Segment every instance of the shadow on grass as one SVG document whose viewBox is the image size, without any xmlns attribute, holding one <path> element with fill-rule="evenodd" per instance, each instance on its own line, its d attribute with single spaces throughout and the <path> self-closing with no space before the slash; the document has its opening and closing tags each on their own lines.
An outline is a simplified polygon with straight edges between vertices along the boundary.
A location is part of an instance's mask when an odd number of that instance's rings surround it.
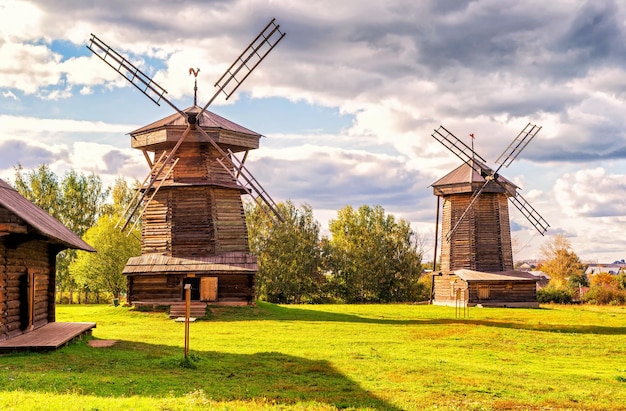
<svg viewBox="0 0 626 411">
<path fill-rule="evenodd" d="M 236 308 L 212 308 L 214 315 L 208 319 L 222 322 L 235 321 L 272 320 L 279 321 L 314 321 L 379 324 L 396 325 L 452 325 L 457 324 L 528 330 L 557 333 L 572 333 L 610 335 L 626 335 L 626 326 L 616 327 L 589 325 L 563 324 L 533 324 L 524 322 L 502 321 L 465 318 L 437 318 L 402 320 L 394 319 L 363 317 L 358 315 L 305 309 L 300 306 L 288 307 L 266 303 L 259 303 L 257 307 L 244 308 L 247 312 L 240 307 Z M 511 311 L 515 308 L 506 308 Z"/>
<path fill-rule="evenodd" d="M 42 354 L 10 354 L 3 357 L 3 365 L 0 369 L 0 379 L 3 391 L 15 391 L 19 390 L 39 392 L 74 393 L 103 397 L 139 396 L 152 398 L 183 397 L 188 394 L 201 392 L 206 398 L 216 401 L 258 401 L 286 405 L 311 402 L 327 404 L 339 408 L 369 408 L 379 410 L 400 410 L 369 393 L 353 381 L 341 374 L 328 361 L 315 361 L 274 352 L 265 352 L 247 355 L 207 351 L 190 351 L 191 367 L 183 367 L 183 349 L 178 347 L 122 341 L 109 348 L 92 348 L 82 341 L 58 351 Z"/>
</svg>

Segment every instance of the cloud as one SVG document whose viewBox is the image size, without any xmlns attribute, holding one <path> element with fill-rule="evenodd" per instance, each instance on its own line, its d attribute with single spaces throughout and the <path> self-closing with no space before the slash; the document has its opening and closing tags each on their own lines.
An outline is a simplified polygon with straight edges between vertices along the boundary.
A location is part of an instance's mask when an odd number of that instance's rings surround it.
<svg viewBox="0 0 626 411">
<path fill-rule="evenodd" d="M 564 213 L 572 217 L 585 217 L 622 216 L 626 215 L 626 175 L 610 175 L 603 167 L 592 169 L 585 169 L 572 174 L 566 174 L 555 182 L 555 195 Z"/>
<path fill-rule="evenodd" d="M 611 226 L 626 214 L 619 196 L 624 196 L 621 180 L 626 173 L 626 58 L 625 34 L 626 6 L 616 1 L 551 1 L 479 0 L 470 2 L 393 0 L 378 2 L 316 0 L 314 4 L 294 1 L 270 2 L 263 0 L 164 2 L 140 3 L 113 0 L 104 7 L 96 3 L 65 0 L 34 2 L 0 0 L 0 84 L 4 116 L 0 116 L 3 149 L 1 168 L 17 155 L 32 163 L 46 159 L 64 167 L 81 166 L 109 177 L 116 173 L 143 178 L 147 171 L 142 157 L 113 137 L 143 124 L 126 125 L 121 121 L 96 122 L 84 118 L 116 117 L 97 100 L 105 97 L 134 122 L 142 108 L 124 99 L 128 82 L 84 48 L 90 33 L 96 33 L 112 47 L 129 58 L 167 90 L 170 99 L 191 101 L 194 84 L 187 68 L 200 67 L 199 100 L 203 102 L 213 93 L 212 83 L 273 15 L 288 34 L 229 102 L 218 99 L 215 104 L 237 105 L 237 95 L 244 93 L 252 100 L 270 96 L 288 102 L 306 102 L 311 108 L 328 107 L 352 120 L 343 130 L 317 134 L 288 130 L 286 124 L 275 125 L 283 134 L 261 140 L 262 149 L 250 154 L 250 167 L 272 195 L 310 203 L 325 216 L 346 205 L 377 204 L 411 219 L 412 224 L 428 230 L 434 221 L 434 197 L 428 185 L 460 164 L 456 158 L 429 135 L 442 123 L 464 142 L 470 133 L 476 134 L 475 149 L 491 164 L 529 121 L 544 127 L 504 175 L 529 191 L 525 196 L 553 225 L 550 232 L 571 232 L 589 254 L 599 252 L 590 239 L 610 249 L 598 230 L 613 232 Z M 515 235 L 533 237 L 524 220 L 512 214 Z M 36 106 L 27 116 L 8 116 L 17 112 L 16 95 L 21 108 Z M 290 123 L 308 115 L 303 109 Z M 71 110 L 75 98 L 83 110 Z M 288 103 L 279 108 L 290 116 Z"/>
</svg>

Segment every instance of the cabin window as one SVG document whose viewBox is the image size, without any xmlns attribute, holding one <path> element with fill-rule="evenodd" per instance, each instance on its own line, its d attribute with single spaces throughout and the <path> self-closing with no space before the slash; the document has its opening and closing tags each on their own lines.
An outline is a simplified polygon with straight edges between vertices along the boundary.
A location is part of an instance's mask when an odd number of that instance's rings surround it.
<svg viewBox="0 0 626 411">
<path fill-rule="evenodd" d="M 489 298 L 489 287 L 485 286 L 483 286 L 478 288 L 478 299 L 481 300 L 488 300 Z"/>
</svg>

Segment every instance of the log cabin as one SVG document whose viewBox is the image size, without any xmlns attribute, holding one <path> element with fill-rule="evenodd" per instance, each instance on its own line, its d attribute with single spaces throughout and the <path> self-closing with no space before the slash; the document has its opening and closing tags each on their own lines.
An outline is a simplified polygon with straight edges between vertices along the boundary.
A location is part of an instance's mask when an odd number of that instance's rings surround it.
<svg viewBox="0 0 626 411">
<path fill-rule="evenodd" d="M 434 194 L 443 200 L 441 240 L 441 271 L 433 275 L 433 303 L 441 305 L 455 305 L 461 300 L 468 305 L 519 307 L 538 307 L 536 288 L 537 277 L 524 272 L 514 270 L 508 206 L 508 197 L 515 195 L 517 187 L 500 175 L 499 184 L 493 181 L 486 185 L 479 197 L 451 236 L 447 239 L 447 235 L 455 226 L 472 199 L 472 195 L 484 185 L 486 180 L 482 175 L 489 175 L 488 167 L 475 159 L 474 168 L 465 163 L 432 184 Z M 478 173 L 475 168 L 485 168 L 485 173 Z"/>
<path fill-rule="evenodd" d="M 68 248 L 94 252 L 95 250 L 57 220 L 19 194 L 15 189 L 0 179 L 0 342 L 37 329 L 55 321 L 55 305 L 56 255 L 62 250 Z"/>
</svg>

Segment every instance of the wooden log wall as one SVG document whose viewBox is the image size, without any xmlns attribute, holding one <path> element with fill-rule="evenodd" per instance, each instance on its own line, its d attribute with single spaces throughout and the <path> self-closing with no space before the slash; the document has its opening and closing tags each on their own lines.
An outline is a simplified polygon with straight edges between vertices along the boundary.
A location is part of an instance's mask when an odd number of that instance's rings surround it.
<svg viewBox="0 0 626 411">
<path fill-rule="evenodd" d="M 248 237 L 245 215 L 240 193 L 236 190 L 221 188 L 213 188 L 214 192 L 213 196 L 214 200 L 214 220 L 216 242 L 215 249 L 217 254 L 236 251 L 249 252 Z"/>
<path fill-rule="evenodd" d="M 455 300 L 454 287 L 464 287 L 467 285 L 460 279 L 454 275 L 444 275 L 438 276 L 434 276 L 434 300 L 438 302 L 454 302 Z"/>
<path fill-rule="evenodd" d="M 455 232 L 451 240 L 447 241 L 446 236 L 467 207 L 471 199 L 471 194 L 457 194 L 444 197 L 442 217 L 442 241 L 441 262 L 443 271 L 450 271 L 463 268 L 481 271 L 503 271 L 513 269 L 513 261 L 507 198 L 505 194 L 499 193 L 483 193 L 466 216 Z"/>
<path fill-rule="evenodd" d="M 454 288 L 468 288 L 467 295 L 468 303 L 473 304 L 505 303 L 509 302 L 524 303 L 532 303 L 537 301 L 536 286 L 535 282 L 521 281 L 474 281 L 466 282 L 453 274 L 447 275 L 434 276 L 435 285 L 434 290 L 435 290 L 434 301 L 442 303 L 455 303 L 455 297 Z M 488 299 L 483 299 L 479 297 L 480 288 L 488 288 Z"/>
<path fill-rule="evenodd" d="M 4 237 L 0 250 L 2 265 L 2 281 L 0 281 L 2 297 L 0 297 L 2 310 L 0 334 L 0 338 L 9 338 L 22 333 L 31 326 L 34 328 L 38 328 L 48 323 L 51 317 L 50 312 L 54 310 L 54 294 L 50 297 L 50 290 L 55 288 L 53 284 L 55 278 L 54 271 L 55 267 L 51 265 L 51 249 L 47 242 L 40 240 L 32 240 L 13 242 L 12 238 Z"/>
<path fill-rule="evenodd" d="M 207 144 L 183 144 L 176 154 L 180 159 L 172 174 L 160 189 L 143 214 L 142 235 L 142 254 L 158 253 L 170 256 L 199 256 L 220 254 L 225 252 L 249 250 L 245 217 L 241 196 L 241 192 L 233 178 L 216 160 L 219 155 L 213 147 Z M 160 158 L 161 152 L 157 151 L 156 158 Z"/>
<path fill-rule="evenodd" d="M 170 204 L 171 195 L 165 190 L 160 190 L 155 197 L 149 204 L 142 216 L 142 254 L 149 253 L 160 253 L 164 254 L 171 253 L 171 224 L 172 216 Z"/>
<path fill-rule="evenodd" d="M 171 274 L 163 273 L 161 274 L 128 276 L 128 289 L 129 301 L 160 301 L 169 302 L 182 300 L 182 285 L 185 274 Z M 217 295 L 218 301 L 245 301 L 249 302 L 253 301 L 255 291 L 254 274 L 228 274 L 212 272 L 210 273 L 194 273 L 195 278 L 209 277 L 213 278 L 217 278 Z"/>
<path fill-rule="evenodd" d="M 480 304 L 511 302 L 537 302 L 536 285 L 534 282 L 529 282 L 501 281 L 499 282 L 490 282 L 486 283 L 480 282 L 476 282 L 470 283 L 469 290 L 469 298 L 470 302 Z M 483 299 L 479 298 L 479 289 L 482 287 L 488 287 L 488 299 Z"/>
<path fill-rule="evenodd" d="M 222 167 L 217 160 L 221 158 L 220 154 L 213 146 L 208 143 L 183 143 L 174 155 L 180 159 L 176 167 L 168 178 L 170 182 L 186 183 L 201 182 L 207 184 L 212 184 L 234 186 L 236 185 L 236 181 L 227 170 Z M 164 151 L 166 154 L 161 161 L 164 161 L 171 148 L 164 150 L 163 149 L 155 151 L 155 158 L 158 159 Z M 157 163 L 158 167 L 153 168 L 153 170 L 159 170 L 161 163 Z M 162 172 L 158 180 L 162 179 L 166 172 Z M 168 166 L 163 170 L 169 170 Z"/>
</svg>

